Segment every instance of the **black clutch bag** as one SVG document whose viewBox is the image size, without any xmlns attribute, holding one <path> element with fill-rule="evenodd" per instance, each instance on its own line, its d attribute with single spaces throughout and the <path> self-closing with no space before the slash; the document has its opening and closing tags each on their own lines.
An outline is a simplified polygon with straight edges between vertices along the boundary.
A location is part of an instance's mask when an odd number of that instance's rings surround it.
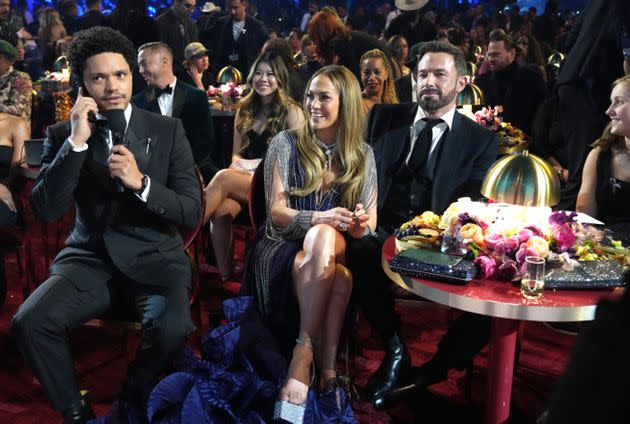
<svg viewBox="0 0 630 424">
<path fill-rule="evenodd" d="M 476 269 L 473 262 L 456 256 L 448 255 L 439 252 L 417 249 L 408 249 L 395 256 L 389 263 L 391 269 L 401 274 L 419 278 L 444 282 L 463 285 L 467 283 L 475 277 Z"/>
<path fill-rule="evenodd" d="M 544 289 L 601 289 L 619 287 L 623 287 L 626 285 L 623 277 L 624 270 L 622 266 L 619 262 L 612 260 L 606 260 L 604 261 L 585 261 L 579 262 L 580 266 L 576 267 L 570 271 L 564 270 L 561 263 L 555 262 L 548 262 L 545 277 Z"/>
</svg>

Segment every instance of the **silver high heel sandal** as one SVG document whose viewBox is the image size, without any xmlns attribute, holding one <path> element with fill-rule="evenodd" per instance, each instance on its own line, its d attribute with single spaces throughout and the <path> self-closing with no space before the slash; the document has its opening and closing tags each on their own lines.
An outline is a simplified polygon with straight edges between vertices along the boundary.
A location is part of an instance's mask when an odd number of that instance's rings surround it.
<svg viewBox="0 0 630 424">
<path fill-rule="evenodd" d="M 315 377 L 314 366 L 314 360 L 312 363 L 311 380 L 309 385 L 303 383 L 293 378 L 288 379 L 281 390 L 289 394 L 289 400 L 279 400 L 275 403 L 274 410 L 274 421 L 284 422 L 294 424 L 302 424 L 303 422 L 306 409 L 306 401 L 308 397 L 308 392 L 310 385 L 312 385 Z M 314 350 L 314 342 L 309 338 L 297 338 L 296 343 Z M 299 394 L 303 401 L 300 403 L 291 402 L 291 394 Z"/>
</svg>

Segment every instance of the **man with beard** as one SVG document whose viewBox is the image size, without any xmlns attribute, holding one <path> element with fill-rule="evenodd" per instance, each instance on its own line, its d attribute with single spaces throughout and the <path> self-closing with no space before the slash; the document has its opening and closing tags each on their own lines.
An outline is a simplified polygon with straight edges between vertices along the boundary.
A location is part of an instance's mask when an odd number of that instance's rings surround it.
<svg viewBox="0 0 630 424">
<path fill-rule="evenodd" d="M 373 106 L 368 116 L 367 139 L 374 149 L 378 174 L 378 226 L 374 236 L 350 241 L 347 252 L 348 263 L 353 275 L 356 298 L 361 305 L 369 322 L 386 344 L 386 355 L 379 368 L 368 382 L 367 391 L 376 408 L 386 407 L 399 391 L 398 385 L 404 384 L 408 391 L 415 387 L 415 377 L 411 379 L 410 357 L 401 337 L 399 320 L 394 311 L 394 301 L 389 282 L 381 267 L 381 248 L 384 241 L 403 223 L 426 210 L 440 214 L 454 201 L 463 196 L 478 197 L 481 184 L 487 170 L 497 157 L 497 142 L 495 134 L 455 111 L 456 97 L 465 87 L 466 61 L 461 50 L 447 43 L 433 41 L 423 44 L 418 53 L 417 80 L 416 86 L 418 103 L 392 104 L 378 104 Z M 453 363 L 459 368 L 462 358 L 457 357 Z M 469 355 L 464 355 L 464 366 L 468 363 Z M 472 323 L 470 319 L 464 319 L 464 324 Z"/>
</svg>

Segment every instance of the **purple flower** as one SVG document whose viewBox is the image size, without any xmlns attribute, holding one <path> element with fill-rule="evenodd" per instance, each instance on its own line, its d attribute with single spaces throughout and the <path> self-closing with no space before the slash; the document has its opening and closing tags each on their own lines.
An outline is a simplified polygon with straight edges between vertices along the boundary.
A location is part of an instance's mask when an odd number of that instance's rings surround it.
<svg viewBox="0 0 630 424">
<path fill-rule="evenodd" d="M 551 214 L 548 219 L 549 224 L 553 226 L 559 226 L 572 223 L 576 221 L 577 213 L 573 211 L 556 211 Z"/>
<path fill-rule="evenodd" d="M 574 232 L 568 224 L 565 224 L 554 227 L 552 234 L 558 248 L 561 253 L 569 249 L 575 242 L 577 238 Z"/>
<path fill-rule="evenodd" d="M 483 279 L 487 279 L 491 278 L 494 274 L 496 270 L 496 261 L 491 257 L 483 255 L 480 255 L 474 260 L 475 266 L 476 264 L 479 271 L 479 278 Z"/>
<path fill-rule="evenodd" d="M 468 212 L 461 212 L 463 213 L 459 213 L 458 216 L 460 223 L 462 226 L 467 224 L 470 223 L 477 224 L 477 221 L 473 218 L 470 216 Z"/>
<path fill-rule="evenodd" d="M 499 233 L 492 233 L 494 234 L 490 234 L 485 237 L 486 246 L 490 249 L 495 249 L 497 245 L 507 242 L 505 236 Z"/>
<path fill-rule="evenodd" d="M 496 277 L 497 279 L 507 281 L 511 281 L 515 279 L 519 275 L 517 263 L 512 259 L 506 256 L 504 256 L 501 264 L 497 270 Z"/>
<path fill-rule="evenodd" d="M 538 227 L 534 225 L 530 225 L 525 227 L 525 229 L 531 230 L 533 234 L 540 237 L 544 237 L 544 234 L 542 230 Z"/>
<path fill-rule="evenodd" d="M 524 264 L 525 260 L 526 257 L 531 256 L 538 257 L 538 253 L 534 250 L 529 247 L 526 243 L 523 243 L 520 248 L 517 252 L 515 256 L 516 260 L 517 263 L 521 265 Z"/>
</svg>

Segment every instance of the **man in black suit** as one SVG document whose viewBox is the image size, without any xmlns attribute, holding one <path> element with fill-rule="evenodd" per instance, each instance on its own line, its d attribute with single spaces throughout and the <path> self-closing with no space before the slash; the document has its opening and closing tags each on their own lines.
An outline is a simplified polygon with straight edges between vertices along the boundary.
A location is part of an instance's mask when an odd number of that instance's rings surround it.
<svg viewBox="0 0 630 424">
<path fill-rule="evenodd" d="M 510 123 L 523 131 L 527 134 L 531 134 L 531 128 L 534 117 L 539 107 L 548 96 L 547 88 L 540 72 L 521 65 L 516 61 L 516 46 L 512 38 L 501 29 L 495 29 L 490 34 L 487 54 L 490 71 L 476 77 L 475 83 L 484 92 L 484 104 L 493 107 L 499 105 L 503 106 L 503 120 Z"/>
<path fill-rule="evenodd" d="M 82 17 L 77 20 L 77 31 L 87 29 L 92 27 L 97 26 L 103 25 L 104 17 L 101 12 L 101 0 L 86 0 L 86 5 L 88 9 Z"/>
<path fill-rule="evenodd" d="M 157 27 L 159 39 L 171 48 L 174 59 L 173 65 L 174 69 L 178 74 L 183 71 L 182 63 L 185 59 L 184 55 L 186 46 L 192 42 L 199 41 L 197 27 L 191 16 L 196 7 L 196 0 L 173 0 L 171 7 L 165 12 L 157 17 L 155 21 Z"/>
<path fill-rule="evenodd" d="M 218 170 L 224 167 L 223 151 L 222 146 L 215 138 L 213 122 L 207 97 L 204 91 L 183 82 L 176 78 L 173 71 L 173 56 L 169 46 L 160 42 L 152 42 L 141 46 L 138 51 L 138 63 L 139 71 L 147 83 L 147 87 L 141 92 L 135 95 L 132 100 L 133 104 L 143 109 L 180 119 L 186 132 L 193 154 L 194 159 L 207 183 Z"/>
<path fill-rule="evenodd" d="M 71 114 L 71 121 L 62 122 L 47 128 L 41 171 L 33 187 L 30 202 L 36 214 L 46 221 L 58 220 L 74 203 L 76 207 L 75 227 L 51 267 L 51 276 L 35 290 L 19 309 L 12 321 L 12 330 L 24 356 L 43 387 L 55 410 L 63 411 L 64 423 L 84 423 L 94 413 L 82 397 L 75 376 L 67 336 L 71 330 L 104 313 L 111 305 L 132 307 L 143 323 L 142 341 L 135 360 L 130 366 L 117 403 L 121 419 L 138 419 L 132 422 L 146 422 L 146 413 L 142 413 L 144 398 L 161 372 L 194 329 L 188 305 L 192 266 L 183 249 L 177 226 L 194 227 L 201 216 L 201 201 L 191 152 L 181 122 L 132 107 L 129 102 L 132 91 L 131 70 L 135 62 L 135 53 L 132 43 L 118 32 L 103 26 L 79 32 L 70 45 L 69 62 L 82 86 Z M 121 131 L 112 131 L 115 111 Z M 102 125 L 101 114 L 110 116 L 111 121 Z"/>
<path fill-rule="evenodd" d="M 248 75 L 251 66 L 260 52 L 264 43 L 270 38 L 263 23 L 256 19 L 246 15 L 247 0 L 226 0 L 226 8 L 230 14 L 217 20 L 214 26 L 206 30 L 200 34 L 200 41 L 211 49 L 213 61 L 213 74 L 217 75 L 224 66 L 232 66 L 238 69 L 244 76 Z"/>
<path fill-rule="evenodd" d="M 417 102 L 415 86 L 416 83 L 415 78 L 415 71 L 418 60 L 418 53 L 424 42 L 420 42 L 412 46 L 409 53 L 407 64 L 412 70 L 408 75 L 399 78 L 395 80 L 395 85 L 396 93 L 400 103 Z"/>
<path fill-rule="evenodd" d="M 369 322 L 386 344 L 386 355 L 378 369 L 368 382 L 367 390 L 376 408 L 387 406 L 389 393 L 399 384 L 407 382 L 410 374 L 410 356 L 401 338 L 399 317 L 394 313 L 394 301 L 389 282 L 381 267 L 381 248 L 383 243 L 402 223 L 429 209 L 440 215 L 454 201 L 463 196 L 478 197 L 481 183 L 487 170 L 496 159 L 498 146 L 495 135 L 454 110 L 457 94 L 465 87 L 466 62 L 462 52 L 450 44 L 433 41 L 424 44 L 420 50 L 416 84 L 418 103 L 374 105 L 369 114 L 367 124 L 367 139 L 374 149 L 378 176 L 378 227 L 375 236 L 349 242 L 348 262 L 353 274 L 356 299 L 361 305 Z"/>
</svg>

